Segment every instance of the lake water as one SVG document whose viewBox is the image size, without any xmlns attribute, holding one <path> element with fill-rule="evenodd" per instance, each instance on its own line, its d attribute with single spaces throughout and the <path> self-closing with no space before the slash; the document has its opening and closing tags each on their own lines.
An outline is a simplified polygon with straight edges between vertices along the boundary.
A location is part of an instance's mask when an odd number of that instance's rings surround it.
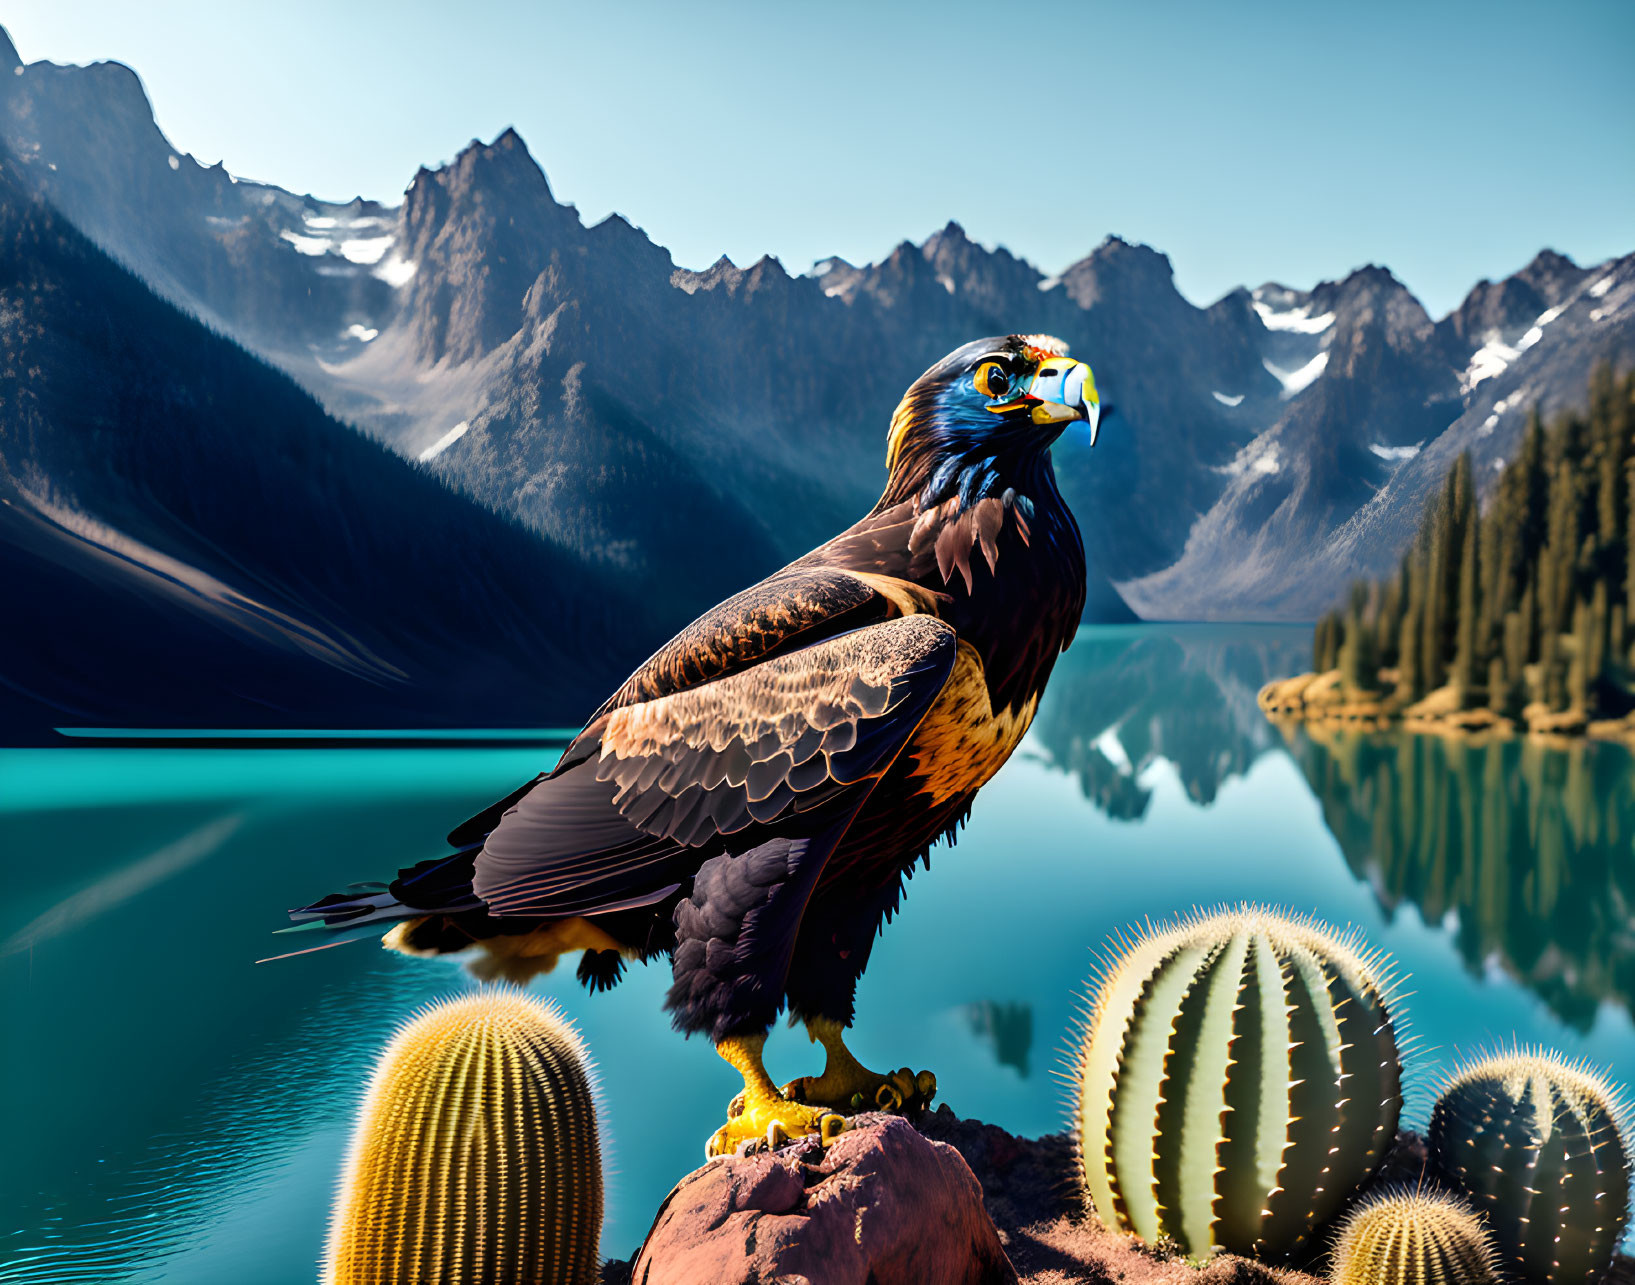
<svg viewBox="0 0 1635 1285">
<path fill-rule="evenodd" d="M 1419 1044 L 1410 1066 L 1409 1123 L 1424 1124 L 1433 1079 L 1462 1054 L 1513 1039 L 1550 1044 L 1628 1075 L 1635 1062 L 1635 770 L 1621 746 L 1472 748 L 1408 736 L 1284 738 L 1255 707 L 1260 684 L 1306 667 L 1310 632 L 1300 627 L 1141 626 L 1086 629 L 1059 667 L 1028 741 L 979 800 L 969 829 L 911 882 L 903 913 L 885 932 L 860 990 L 854 1046 L 866 1063 L 932 1067 L 952 1108 L 1028 1135 L 1064 1127 L 1064 1092 L 1051 1075 L 1095 952 L 1123 925 L 1240 898 L 1267 901 L 1358 926 L 1412 975 L 1404 1003 Z M 456 964 L 402 959 L 365 942 L 257 966 L 293 941 L 269 936 L 286 907 L 435 852 L 448 826 L 550 763 L 555 750 L 524 745 L 498 748 L 221 750 L 82 747 L 0 751 L 0 847 L 7 883 L 0 918 L 0 1097 L 5 1115 L 0 1194 L 0 1280 L 291 1283 L 313 1280 L 351 1114 L 378 1048 L 419 1005 L 469 985 Z M 673 1182 L 697 1165 L 738 1081 L 705 1042 L 674 1036 L 660 1007 L 668 970 L 635 968 L 611 995 L 586 996 L 567 969 L 535 985 L 575 1017 L 599 1061 L 609 1173 L 604 1253 L 629 1255 Z M 778 1029 L 767 1052 L 780 1081 L 821 1065 L 802 1033 Z"/>
</svg>

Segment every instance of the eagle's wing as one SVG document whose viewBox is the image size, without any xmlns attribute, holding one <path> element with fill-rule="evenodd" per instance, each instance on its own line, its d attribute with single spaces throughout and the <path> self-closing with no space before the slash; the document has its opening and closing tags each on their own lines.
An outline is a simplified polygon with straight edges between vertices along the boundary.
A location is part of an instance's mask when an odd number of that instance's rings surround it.
<svg viewBox="0 0 1635 1285">
<path fill-rule="evenodd" d="M 795 563 L 711 609 L 681 631 L 643 663 L 589 721 L 550 773 L 543 773 L 453 829 L 447 841 L 456 848 L 473 847 L 498 825 L 500 818 L 546 777 L 560 776 L 600 751 L 602 731 L 613 711 L 678 692 L 740 672 L 771 657 L 909 611 L 932 607 L 937 596 L 913 584 L 878 575 L 860 575 L 833 568 Z"/>
<path fill-rule="evenodd" d="M 710 681 L 611 708 L 586 731 L 595 741 L 568 770 L 536 782 L 500 819 L 476 860 L 474 890 L 493 914 L 514 917 L 593 913 L 660 900 L 696 872 L 704 846 L 731 847 L 730 837 L 753 825 L 821 829 L 831 814 L 848 810 L 847 799 L 890 764 L 917 727 L 952 671 L 957 642 L 952 628 L 932 616 L 916 614 L 886 620 L 785 652 Z"/>
</svg>

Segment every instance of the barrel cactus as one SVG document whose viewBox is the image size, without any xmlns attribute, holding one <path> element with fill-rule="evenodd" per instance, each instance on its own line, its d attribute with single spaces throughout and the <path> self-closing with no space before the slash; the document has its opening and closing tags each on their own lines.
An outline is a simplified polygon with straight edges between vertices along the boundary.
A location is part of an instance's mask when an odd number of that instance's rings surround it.
<svg viewBox="0 0 1635 1285">
<path fill-rule="evenodd" d="M 435 1004 L 405 1025 L 385 1049 L 363 1103 L 335 1203 L 323 1279 L 333 1285 L 396 1285 L 400 1282 L 589 1284 L 598 1277 L 603 1175 L 587 1051 L 560 1012 L 515 990 L 499 989 Z"/>
<path fill-rule="evenodd" d="M 1346 1219 L 1335 1244 L 1330 1285 L 1497 1285 L 1496 1259 L 1490 1238 L 1481 1221 L 1463 1201 L 1446 1195 L 1414 1191 L 1371 1198 Z"/>
<path fill-rule="evenodd" d="M 1445 1180 L 1466 1192 L 1487 1218 L 1504 1266 L 1523 1280 L 1551 1285 L 1600 1280 L 1612 1261 L 1628 1219 L 1631 1166 L 1626 1139 L 1626 1110 L 1618 1094 L 1595 1071 L 1550 1052 L 1519 1050 L 1482 1058 L 1456 1072 L 1442 1090 L 1433 1109 L 1428 1138 L 1432 1163 Z"/>
<path fill-rule="evenodd" d="M 1389 1010 L 1392 980 L 1384 958 L 1310 920 L 1246 905 L 1201 915 L 1122 941 L 1095 979 L 1074 1067 L 1076 1130 L 1084 1184 L 1102 1222 L 1154 1242 L 1167 1236 L 1194 1259 L 1224 1250 L 1276 1259 L 1293 1253 L 1375 1171 L 1394 1139 L 1401 1108 L 1401 1068 L 1396 1024 Z"/>
</svg>

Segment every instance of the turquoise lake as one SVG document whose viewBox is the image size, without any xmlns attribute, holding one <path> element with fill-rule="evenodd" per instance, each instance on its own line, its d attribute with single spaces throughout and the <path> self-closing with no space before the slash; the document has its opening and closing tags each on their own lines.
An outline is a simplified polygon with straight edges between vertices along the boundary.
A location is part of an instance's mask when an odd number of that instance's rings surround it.
<svg viewBox="0 0 1635 1285">
<path fill-rule="evenodd" d="M 1028 740 L 978 801 L 970 827 L 911 881 L 903 912 L 885 932 L 860 989 L 854 1047 L 866 1063 L 931 1067 L 952 1109 L 1028 1135 L 1063 1128 L 1067 1105 L 1054 1071 L 1095 955 L 1120 927 L 1223 902 L 1260 900 L 1358 927 L 1410 975 L 1402 1002 L 1413 1034 L 1407 1124 L 1424 1124 L 1435 1079 L 1463 1055 L 1519 1039 L 1588 1057 L 1625 1081 L 1635 1064 L 1635 763 L 1621 746 L 1466 745 L 1399 735 L 1285 736 L 1258 712 L 1257 688 L 1308 664 L 1306 627 L 1135 626 L 1087 628 L 1060 664 Z M 59 748 L 0 751 L 0 843 L 8 889 L 0 910 L 0 1087 L 7 1164 L 0 1171 L 0 1282 L 128 1281 L 286 1285 L 315 1279 L 333 1187 L 358 1098 L 379 1048 L 420 1005 L 470 986 L 457 963 L 403 959 L 366 941 L 271 963 L 254 962 L 313 940 L 272 936 L 288 907 L 438 852 L 448 827 L 551 763 L 555 749 L 520 743 L 499 748 L 307 749 Z M 612 994 L 587 996 L 566 968 L 534 985 L 575 1019 L 599 1062 L 608 1181 L 603 1253 L 628 1256 L 673 1182 L 698 1164 L 738 1080 L 706 1043 L 673 1035 L 661 1007 L 669 970 L 635 968 Z M 777 1079 L 819 1069 L 821 1052 L 781 1026 L 767 1046 Z"/>
</svg>

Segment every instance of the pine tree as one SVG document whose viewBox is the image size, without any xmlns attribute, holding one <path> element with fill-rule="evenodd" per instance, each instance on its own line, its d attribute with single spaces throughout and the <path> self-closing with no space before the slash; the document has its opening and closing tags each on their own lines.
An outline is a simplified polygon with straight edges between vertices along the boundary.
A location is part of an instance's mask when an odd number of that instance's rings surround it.
<svg viewBox="0 0 1635 1285">
<path fill-rule="evenodd" d="M 1488 664 L 1488 705 L 1491 710 L 1502 717 L 1510 717 L 1511 686 L 1506 674 L 1504 658 L 1496 653 Z"/>
<path fill-rule="evenodd" d="M 1374 632 L 1365 626 L 1362 612 L 1355 600 L 1345 625 L 1345 640 L 1340 652 L 1341 681 L 1343 688 L 1353 692 L 1372 693 L 1377 689 L 1379 667 L 1374 646 Z"/>
<path fill-rule="evenodd" d="M 1567 673 L 1567 708 L 1579 711 L 1590 710 L 1589 677 L 1590 629 L 1588 608 L 1581 599 L 1575 603 Z"/>
<path fill-rule="evenodd" d="M 1598 696 L 1607 674 L 1607 663 L 1609 620 L 1609 594 L 1606 580 L 1597 578 L 1585 615 L 1586 634 L 1584 640 L 1585 676 L 1588 698 L 1585 708 L 1592 711 L 1596 708 Z"/>
<path fill-rule="evenodd" d="M 1424 686 L 1419 664 L 1421 634 L 1420 617 L 1421 608 L 1417 598 L 1412 601 L 1403 616 L 1398 653 L 1398 698 L 1405 703 L 1411 703 L 1420 699 L 1424 694 Z"/>
<path fill-rule="evenodd" d="M 1475 497 L 1470 481 L 1470 460 L 1467 454 L 1461 456 L 1456 472 L 1461 478 L 1455 501 L 1461 508 L 1454 530 L 1459 540 L 1461 552 L 1455 630 L 1456 640 L 1453 679 L 1462 703 L 1468 704 L 1470 695 L 1480 682 L 1484 648 L 1478 636 L 1480 606 L 1477 555 L 1478 539 Z"/>
<path fill-rule="evenodd" d="M 1339 640 L 1338 634 L 1340 623 L 1337 613 L 1326 613 L 1318 620 L 1314 639 L 1313 656 L 1314 671 L 1318 673 L 1326 673 L 1335 668 L 1338 662 Z"/>
<path fill-rule="evenodd" d="M 1428 545 L 1429 554 L 1421 605 L 1419 651 L 1420 682 L 1426 691 L 1442 686 L 1445 669 L 1445 622 L 1449 615 L 1448 570 L 1452 528 L 1450 492 L 1453 480 L 1450 475 L 1449 482 L 1437 499 L 1431 514 Z"/>
</svg>

